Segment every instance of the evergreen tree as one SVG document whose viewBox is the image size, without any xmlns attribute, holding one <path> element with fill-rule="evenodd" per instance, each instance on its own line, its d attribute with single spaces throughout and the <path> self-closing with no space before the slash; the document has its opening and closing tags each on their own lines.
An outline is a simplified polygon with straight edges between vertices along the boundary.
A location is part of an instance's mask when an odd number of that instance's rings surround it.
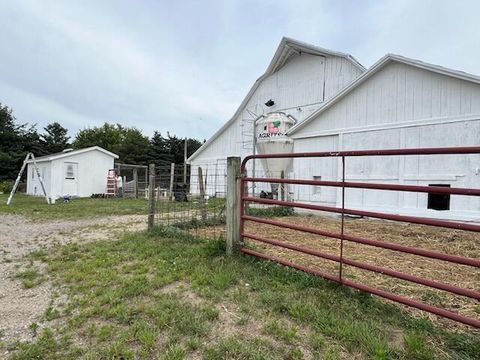
<svg viewBox="0 0 480 360">
<path fill-rule="evenodd" d="M 160 132 L 155 132 L 150 141 L 150 162 L 154 162 L 158 166 L 170 166 L 171 162 L 178 164 L 183 164 L 184 160 L 184 152 L 185 140 L 184 138 L 180 138 L 167 132 L 167 137 L 163 137 Z M 187 158 L 193 154 L 201 145 L 201 142 L 195 139 L 188 138 L 187 141 Z"/>
<path fill-rule="evenodd" d="M 133 127 L 131 128 L 122 128 L 122 140 L 117 154 L 119 155 L 121 162 L 132 164 L 147 164 L 149 159 L 149 147 L 150 145 L 148 137 L 144 136 L 141 131 Z"/>
<path fill-rule="evenodd" d="M 69 141 L 70 137 L 67 136 L 68 130 L 62 126 L 58 122 L 54 122 L 44 127 L 44 132 L 41 136 L 41 140 L 43 147 L 43 151 L 49 154 L 61 152 L 69 146 Z"/>
<path fill-rule="evenodd" d="M 155 163 L 157 167 L 164 166 L 169 166 L 173 159 L 169 151 L 168 142 L 166 138 L 164 138 L 160 132 L 155 131 L 150 141 L 149 162 Z"/>
<path fill-rule="evenodd" d="M 7 106 L 0 103 L 0 180 L 15 179 L 21 167 L 23 160 L 28 152 L 32 152 L 37 156 L 45 155 L 40 141 L 40 137 L 34 125 L 29 127 L 28 124 L 24 124 L 18 125 L 11 109 Z"/>
</svg>

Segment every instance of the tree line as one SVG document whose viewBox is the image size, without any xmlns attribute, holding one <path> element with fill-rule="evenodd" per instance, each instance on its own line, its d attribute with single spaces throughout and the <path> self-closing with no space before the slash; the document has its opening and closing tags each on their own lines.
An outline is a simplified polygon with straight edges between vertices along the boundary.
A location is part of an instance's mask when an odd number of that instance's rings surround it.
<svg viewBox="0 0 480 360">
<path fill-rule="evenodd" d="M 179 164 L 184 162 L 184 152 L 185 140 L 167 132 L 166 137 L 156 130 L 151 138 L 142 134 L 139 129 L 105 122 L 102 126 L 81 129 L 72 140 L 68 134 L 68 130 L 58 122 L 52 122 L 39 131 L 36 126 L 25 123 L 19 123 L 15 117 L 11 108 L 0 103 L 0 180 L 11 180 L 15 179 L 27 153 L 31 152 L 37 157 L 63 151 L 68 148 L 78 149 L 93 146 L 99 146 L 120 156 L 118 162 L 131 164 L 146 165 L 153 162 L 158 166 L 168 165 L 173 162 Z M 187 157 L 191 155 L 203 144 L 198 139 L 187 138 Z"/>
</svg>

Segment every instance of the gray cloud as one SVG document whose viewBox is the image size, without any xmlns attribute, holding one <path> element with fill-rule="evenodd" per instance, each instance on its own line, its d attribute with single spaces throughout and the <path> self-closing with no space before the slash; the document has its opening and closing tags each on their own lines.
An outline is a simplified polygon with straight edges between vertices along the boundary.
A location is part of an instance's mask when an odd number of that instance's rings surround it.
<svg viewBox="0 0 480 360">
<path fill-rule="evenodd" d="M 52 121 L 60 121 L 74 132 L 81 128 L 108 121 L 137 126 L 149 135 L 155 130 L 170 131 L 179 135 L 207 138 L 232 115 L 253 82 L 265 69 L 282 36 L 289 36 L 324 47 L 351 53 L 368 67 L 388 51 L 479 74 L 480 33 L 476 17 L 480 6 L 476 2 L 420 1 L 303 1 L 261 1 L 192 1 L 188 2 L 156 1 L 107 1 L 15 0 L 1 3 L 0 41 L 2 45 L 0 57 L 0 101 L 12 107 L 20 121 L 35 123 L 43 126 Z"/>
</svg>

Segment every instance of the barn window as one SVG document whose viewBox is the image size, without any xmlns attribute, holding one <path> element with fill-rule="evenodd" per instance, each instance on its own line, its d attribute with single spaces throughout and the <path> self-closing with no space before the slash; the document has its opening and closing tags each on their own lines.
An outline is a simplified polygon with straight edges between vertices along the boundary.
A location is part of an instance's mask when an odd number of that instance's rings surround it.
<svg viewBox="0 0 480 360">
<path fill-rule="evenodd" d="M 450 210 L 450 194 L 446 194 L 428 193 L 428 202 L 427 207 L 428 209 L 439 210 Z M 450 187 L 450 185 L 448 184 L 429 184 L 429 186 L 444 187 Z"/>
<path fill-rule="evenodd" d="M 65 179 L 75 179 L 74 168 L 72 164 L 67 164 L 66 171 Z"/>
<path fill-rule="evenodd" d="M 321 186 L 314 185 L 313 188 L 313 194 L 320 194 L 321 192 Z M 313 180 L 316 181 L 321 181 L 322 177 L 320 176 L 313 176 Z"/>
<path fill-rule="evenodd" d="M 33 167 L 32 166 L 31 177 L 32 181 L 34 178 L 34 176 L 35 172 Z"/>
</svg>

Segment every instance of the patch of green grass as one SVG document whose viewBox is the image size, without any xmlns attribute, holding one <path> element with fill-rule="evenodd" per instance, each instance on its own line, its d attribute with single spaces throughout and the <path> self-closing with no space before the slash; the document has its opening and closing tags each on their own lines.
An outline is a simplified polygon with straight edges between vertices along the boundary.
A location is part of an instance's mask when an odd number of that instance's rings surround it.
<svg viewBox="0 0 480 360">
<path fill-rule="evenodd" d="M 298 335 L 298 330 L 296 326 L 293 326 L 285 322 L 280 321 L 276 320 L 272 320 L 267 322 L 264 328 L 265 331 L 276 338 L 284 341 L 288 343 L 293 343 L 297 339 Z"/>
<path fill-rule="evenodd" d="M 249 206 L 246 211 L 248 215 L 260 217 L 276 217 L 291 216 L 295 215 L 294 208 L 289 206 L 270 206 L 265 208 L 261 208 Z"/>
<path fill-rule="evenodd" d="M 31 260 L 38 261 L 46 262 L 48 258 L 48 253 L 44 250 L 37 250 L 32 252 L 27 255 L 27 258 Z"/>
<path fill-rule="evenodd" d="M 38 219 L 77 218 L 83 218 L 112 215 L 122 215 L 143 214 L 147 214 L 147 200 L 143 199 L 132 199 L 110 198 L 106 199 L 100 198 L 76 198 L 67 203 L 58 200 L 55 204 L 47 204 L 43 197 L 24 195 L 26 194 L 16 194 L 8 207 L 6 204 L 8 194 L 0 194 L 0 213 L 24 215 Z"/>
<path fill-rule="evenodd" d="M 54 308 L 53 303 L 54 302 L 50 302 L 50 303 L 47 309 L 46 309 L 44 317 L 45 317 L 45 320 L 50 321 L 51 321 L 58 318 L 60 315 L 60 311 L 59 313 L 58 309 Z"/>
<path fill-rule="evenodd" d="M 311 349 L 317 353 L 321 352 L 325 347 L 326 345 L 326 341 L 325 337 L 318 333 L 313 332 L 310 334 L 309 341 Z"/>
<path fill-rule="evenodd" d="M 166 360 L 181 360 L 185 359 L 186 355 L 186 351 L 180 346 L 176 345 L 170 347 L 167 351 L 164 356 L 161 357 L 161 359 Z"/>
<path fill-rule="evenodd" d="M 328 347 L 324 353 L 323 352 L 322 360 L 340 360 L 340 349 L 336 346 L 330 346 L 332 347 Z"/>
<path fill-rule="evenodd" d="M 306 352 L 313 354 L 314 358 L 331 359 L 350 357 L 369 359 L 440 359 L 449 358 L 476 359 L 480 345 L 480 335 L 472 331 L 454 332 L 436 326 L 427 319 L 414 319 L 396 306 L 360 292 L 272 263 L 245 256 L 225 257 L 223 242 L 195 239 L 176 229 L 160 227 L 151 232 L 129 234 L 115 242 L 103 241 L 81 245 L 73 244 L 58 247 L 46 256 L 37 256 L 47 261 L 49 277 L 68 292 L 69 300 L 62 314 L 60 328 L 42 333 L 32 342 L 13 345 L 17 358 L 60 358 L 111 359 L 156 358 L 177 359 L 189 358 L 194 354 L 209 359 L 301 359 L 307 357 Z M 406 336 L 401 347 L 391 342 L 392 332 Z M 58 312 L 51 306 L 47 318 L 58 318 Z M 77 348 L 74 343 L 87 344 Z"/>
<path fill-rule="evenodd" d="M 17 272 L 14 277 L 21 280 L 23 286 L 27 289 L 32 288 L 39 285 L 44 282 L 45 278 L 43 274 L 37 269 L 33 267 L 30 267 L 26 269 L 18 272 Z"/>
<path fill-rule="evenodd" d="M 50 359 L 57 360 L 63 359 L 72 358 L 74 357 L 66 356 L 62 349 L 68 348 L 71 344 L 67 338 L 63 338 L 59 340 L 55 338 L 54 332 L 50 329 L 46 328 L 34 343 L 30 343 L 24 342 L 17 345 L 17 350 L 11 357 L 12 360 Z"/>
<path fill-rule="evenodd" d="M 35 323 L 30 324 L 29 328 L 33 337 L 36 337 L 38 333 L 39 326 L 38 323 L 34 322 Z"/>
<path fill-rule="evenodd" d="M 236 359 L 240 360 L 247 359 L 265 360 L 270 359 L 280 359 L 281 352 L 280 349 L 276 349 L 271 343 L 266 340 L 257 339 L 233 338 L 226 338 L 221 340 L 217 345 L 213 346 L 207 347 L 204 353 L 204 358 L 207 360 L 213 360 Z"/>
<path fill-rule="evenodd" d="M 205 220 L 197 219 L 192 219 L 182 223 L 176 223 L 175 225 L 178 229 L 182 229 L 185 230 L 203 227 L 222 225 L 226 223 L 226 219 L 225 216 L 215 216 L 209 218 Z"/>
<path fill-rule="evenodd" d="M 427 344 L 425 336 L 417 333 L 412 333 L 405 336 L 404 340 L 406 357 L 409 358 L 419 360 L 432 360 L 436 358 L 435 353 L 433 348 Z"/>
</svg>

